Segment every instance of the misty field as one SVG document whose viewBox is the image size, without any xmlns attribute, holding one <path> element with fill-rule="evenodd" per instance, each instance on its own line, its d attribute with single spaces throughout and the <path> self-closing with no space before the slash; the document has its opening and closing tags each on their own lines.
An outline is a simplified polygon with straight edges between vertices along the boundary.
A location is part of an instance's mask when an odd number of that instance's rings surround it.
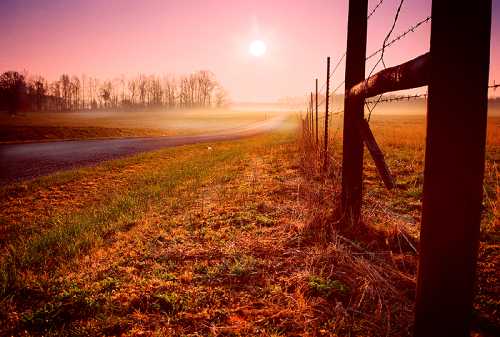
<svg viewBox="0 0 500 337">
<path fill-rule="evenodd" d="M 120 137 L 165 136 L 210 133 L 247 126 L 252 123 L 259 122 L 277 115 L 280 111 L 270 112 L 251 108 L 239 111 L 232 108 L 222 109 L 169 109 L 126 111 L 101 111 L 25 112 L 10 116 L 6 114 L 0 114 L 0 142 L 8 142 L 42 140 L 81 139 Z"/>
<path fill-rule="evenodd" d="M 165 149 L 2 187 L 0 193 L 4 206 L 0 211 L 1 260 L 0 281 L 0 335 L 81 335 L 268 336 L 294 335 L 313 336 L 410 336 L 412 331 L 422 187 L 425 126 L 424 116 L 374 116 L 371 125 L 399 187 L 390 193 L 384 188 L 367 154 L 366 159 L 364 222 L 355 230 L 343 233 L 330 231 L 335 225 L 332 221 L 339 200 L 340 119 L 332 119 L 330 166 L 325 174 L 302 139 L 297 117 L 290 117 L 281 129 L 269 134 L 236 141 L 193 145 Z M 474 306 L 474 331 L 484 337 L 498 328 L 498 250 L 500 118 L 490 118 L 489 123 L 477 294 Z M 232 119 L 235 124 L 264 117 L 255 113 Z M 155 124 L 155 115 L 136 126 L 147 128 Z M 114 126 L 131 127 L 125 118 Z M 104 117 L 101 126 L 110 126 Z M 199 125 L 211 124 L 202 118 Z"/>
</svg>

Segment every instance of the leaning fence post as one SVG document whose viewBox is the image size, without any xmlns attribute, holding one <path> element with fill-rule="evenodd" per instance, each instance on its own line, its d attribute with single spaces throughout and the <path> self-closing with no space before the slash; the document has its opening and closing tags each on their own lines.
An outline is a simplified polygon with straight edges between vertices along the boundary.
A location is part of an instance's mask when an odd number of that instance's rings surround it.
<svg viewBox="0 0 500 337">
<path fill-rule="evenodd" d="M 328 161 L 328 127 L 329 99 L 329 95 L 330 73 L 330 57 L 327 57 L 327 75 L 325 99 L 325 109 L 324 140 L 324 167 L 325 171 L 327 169 Z"/>
<path fill-rule="evenodd" d="M 415 337 L 449 336 L 469 336 L 473 292 L 480 227 L 486 136 L 491 18 L 491 0 L 469 2 L 468 6 L 458 6 L 454 0 L 434 0 L 432 4 L 432 18 L 430 52 L 431 62 L 428 100 L 427 129 L 423 197 L 423 204 L 416 303 Z"/>
<path fill-rule="evenodd" d="M 364 99 L 355 100 L 349 99 L 345 95 L 344 112 L 343 149 L 342 176 L 342 209 L 347 223 L 358 223 L 361 211 L 362 191 L 363 149 L 363 142 L 357 127 L 364 114 Z M 365 65 L 367 33 L 367 6 L 368 0 L 349 0 L 348 25 L 345 82 L 345 89 L 346 93 L 355 85 L 365 79 Z"/>
</svg>

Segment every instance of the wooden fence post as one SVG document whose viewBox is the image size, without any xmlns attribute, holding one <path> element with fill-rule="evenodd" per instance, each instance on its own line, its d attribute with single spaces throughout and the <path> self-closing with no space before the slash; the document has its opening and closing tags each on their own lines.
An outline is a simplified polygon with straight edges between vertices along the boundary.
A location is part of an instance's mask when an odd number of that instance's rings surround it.
<svg viewBox="0 0 500 337">
<path fill-rule="evenodd" d="M 311 99 L 309 105 L 310 103 L 311 109 L 311 143 L 314 136 L 314 108 L 313 95 L 311 90 Z"/>
<path fill-rule="evenodd" d="M 434 0 L 432 4 L 431 49 L 431 66 L 429 87 L 422 223 L 421 227 L 416 307 L 415 337 L 449 336 L 469 336 L 469 331 L 480 226 L 486 135 L 491 18 L 491 0 L 467 1 L 468 5 L 459 5 L 453 0 Z"/>
<path fill-rule="evenodd" d="M 310 126 L 310 101 L 309 104 L 307 108 L 306 122 L 308 127 L 307 128 L 309 134 Z"/>
<path fill-rule="evenodd" d="M 355 224 L 359 221 L 361 209 L 362 191 L 363 149 L 363 141 L 357 128 L 359 124 L 359 120 L 364 118 L 364 99 L 349 99 L 345 95 L 344 114 L 343 147 L 342 180 L 342 209 L 347 223 Z M 368 0 L 349 0 L 348 25 L 345 82 L 345 91 L 346 93 L 355 85 L 365 79 L 365 65 L 367 33 L 367 14 Z"/>
<path fill-rule="evenodd" d="M 317 147 L 319 143 L 319 139 L 318 132 L 319 132 L 318 125 L 318 80 L 316 77 L 315 82 L 315 113 L 316 135 L 316 143 Z"/>
<path fill-rule="evenodd" d="M 376 166 L 378 172 L 387 189 L 392 189 L 396 186 L 393 178 L 385 161 L 384 156 L 377 143 L 368 124 L 367 120 L 361 119 L 359 125 L 359 130 L 362 137 Z"/>
<path fill-rule="evenodd" d="M 304 120 L 306 133 L 308 133 L 309 128 L 308 124 L 309 116 L 309 110 L 307 107 L 306 114 Z"/>
<path fill-rule="evenodd" d="M 329 95 L 330 73 L 330 57 L 327 57 L 327 77 L 325 99 L 325 114 L 324 135 L 324 167 L 325 171 L 327 169 L 328 161 L 328 125 Z"/>
</svg>

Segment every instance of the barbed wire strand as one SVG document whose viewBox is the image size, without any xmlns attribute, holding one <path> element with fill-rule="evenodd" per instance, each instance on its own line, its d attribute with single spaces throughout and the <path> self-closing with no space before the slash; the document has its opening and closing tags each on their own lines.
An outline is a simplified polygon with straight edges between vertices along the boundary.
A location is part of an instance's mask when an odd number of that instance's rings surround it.
<svg viewBox="0 0 500 337">
<path fill-rule="evenodd" d="M 399 18 L 400 13 L 405 0 L 400 0 L 400 2 L 397 8 L 392 25 L 383 41 L 380 53 L 380 56 L 378 60 L 372 68 L 368 76 L 368 78 L 372 75 L 374 71 L 381 62 L 385 70 L 387 68 L 386 67 L 384 59 L 385 50 L 387 46 L 387 43 L 394 30 L 396 25 Z M 378 98 L 377 101 L 372 107 L 368 109 L 369 111 L 368 122 L 370 119 L 373 111 L 380 101 L 383 95 L 382 93 Z M 366 86 L 366 81 L 365 84 Z"/>
<path fill-rule="evenodd" d="M 387 97 L 380 100 L 379 103 L 383 103 L 399 101 L 406 100 L 421 98 L 425 98 L 429 95 L 426 93 L 424 93 L 422 94 L 409 95 L 391 96 Z M 372 101 L 367 101 L 364 103 L 373 104 L 376 102 Z"/>
<path fill-rule="evenodd" d="M 373 73 L 373 72 L 380 63 L 381 61 L 385 69 L 386 68 L 384 58 L 385 50 L 387 46 L 387 42 L 392 34 L 394 30 L 397 23 L 402 6 L 403 5 L 405 0 L 400 0 L 392 25 L 385 38 L 384 39 L 381 49 L 381 54 L 378 61 L 375 64 L 370 72 L 368 77 L 370 77 Z"/>
<path fill-rule="evenodd" d="M 405 37 L 410 33 L 416 32 L 415 31 L 415 30 L 424 24 L 430 22 L 432 18 L 433 17 L 429 16 L 424 19 L 418 22 L 399 35 L 394 38 L 390 41 L 386 43 L 385 48 L 389 47 L 398 41 Z M 375 51 L 367 57 L 366 56 L 366 60 L 368 60 L 372 58 L 381 52 L 382 52 L 383 48 L 382 46 L 381 48 Z"/>
<path fill-rule="evenodd" d="M 382 4 L 384 1 L 385 0 L 380 0 L 377 4 L 370 12 L 367 17 L 367 20 L 369 20 L 375 13 Z"/>
<path fill-rule="evenodd" d="M 383 42 L 382 47 L 370 54 L 365 60 L 369 60 L 379 54 L 381 54 L 378 60 L 371 69 L 368 78 L 372 75 L 374 71 L 381 62 L 385 70 L 386 68 L 384 57 L 386 48 L 391 46 L 398 41 L 404 38 L 409 34 L 414 32 L 422 25 L 431 21 L 432 17 L 429 16 L 419 21 L 397 36 L 389 41 L 389 39 L 393 32 L 397 23 L 401 10 L 405 0 L 401 0 L 396 11 L 392 25 Z M 365 104 L 369 111 L 368 120 L 370 120 L 372 112 L 379 103 L 384 103 L 428 97 L 426 92 L 425 94 L 407 95 L 403 95 L 394 97 L 382 98 L 384 94 L 379 95 L 376 100 L 366 101 Z M 331 78 L 336 71 L 345 57 L 347 52 L 344 52 L 340 57 L 330 74 Z M 318 104 L 318 106 L 322 106 L 326 100 L 326 94 L 322 92 L 326 85 L 326 80 L 319 91 L 318 95 L 323 96 L 322 100 Z M 370 12 L 367 17 L 367 20 L 371 18 L 382 4 L 384 0 L 380 0 L 374 8 Z M 331 92 L 332 97 L 344 83 L 345 85 L 345 79 Z M 500 85 L 495 83 L 492 85 L 488 86 L 488 88 L 496 90 Z M 331 118 L 337 114 L 343 113 L 343 110 L 329 114 L 329 118 Z M 318 119 L 325 119 L 324 115 Z"/>
<path fill-rule="evenodd" d="M 369 20 L 375 13 L 382 4 L 383 4 L 384 0 L 380 0 L 377 4 L 370 12 L 367 17 L 367 20 Z M 337 63 L 337 64 L 331 72 L 330 75 L 331 76 L 335 73 L 337 69 L 346 55 L 346 51 L 344 51 Z M 322 92 L 326 85 L 326 80 L 319 91 L 320 92 Z"/>
<path fill-rule="evenodd" d="M 332 79 L 333 76 L 336 71 L 345 57 L 346 56 L 346 52 L 345 51 L 338 61 L 336 65 L 330 73 L 330 78 Z"/>
</svg>

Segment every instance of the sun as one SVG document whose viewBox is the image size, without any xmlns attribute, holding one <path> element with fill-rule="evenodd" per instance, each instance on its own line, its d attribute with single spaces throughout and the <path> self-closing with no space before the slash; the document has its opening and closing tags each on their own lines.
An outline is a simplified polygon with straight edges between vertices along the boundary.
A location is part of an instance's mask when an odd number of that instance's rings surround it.
<svg viewBox="0 0 500 337">
<path fill-rule="evenodd" d="M 254 56 L 259 57 L 263 56 L 266 52 L 267 51 L 267 47 L 265 43 L 263 41 L 259 40 L 255 40 L 250 44 L 249 48 L 249 52 Z"/>
</svg>

